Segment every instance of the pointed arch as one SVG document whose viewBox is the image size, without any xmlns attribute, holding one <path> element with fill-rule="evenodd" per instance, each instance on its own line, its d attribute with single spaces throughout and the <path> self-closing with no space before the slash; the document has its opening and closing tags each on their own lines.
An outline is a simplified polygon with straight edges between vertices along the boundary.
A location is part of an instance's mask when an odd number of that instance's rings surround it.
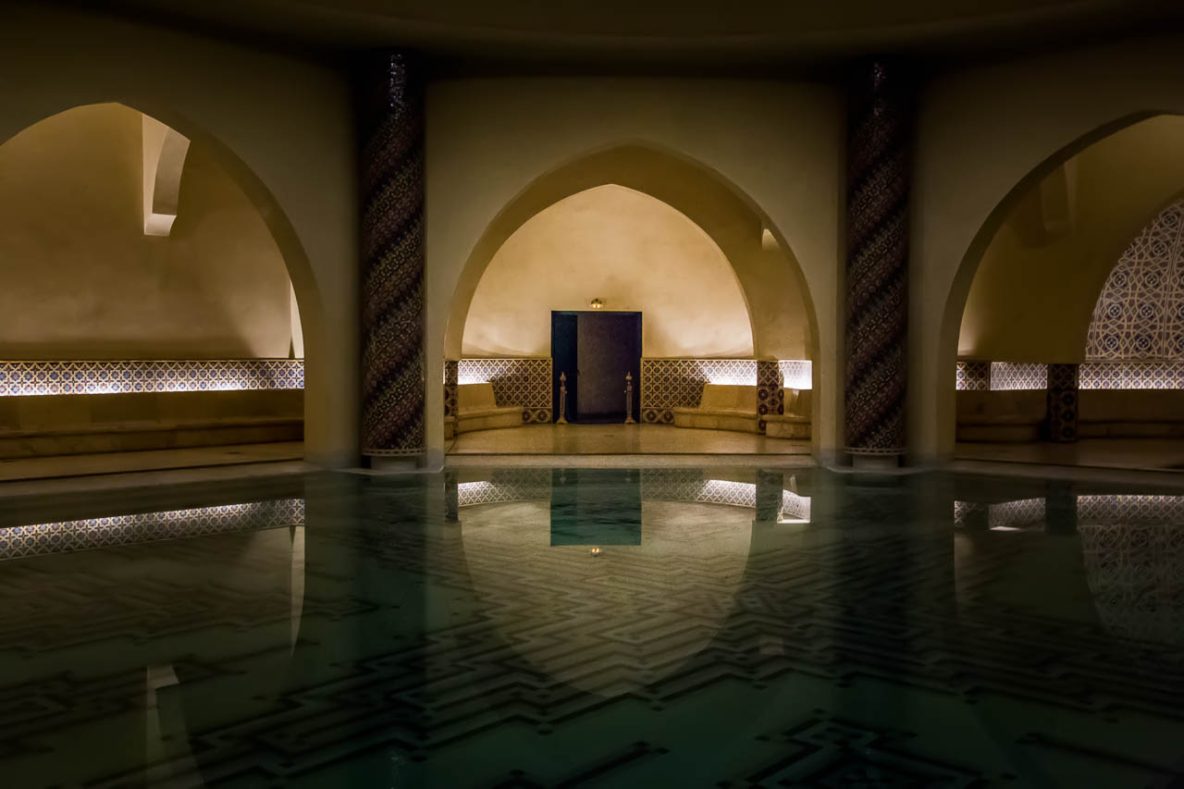
<svg viewBox="0 0 1184 789">
<path fill-rule="evenodd" d="M 460 357 L 465 323 L 477 285 L 493 257 L 510 236 L 530 218 L 566 197 L 600 186 L 613 184 L 646 194 L 676 209 L 706 232 L 733 265 L 749 310 L 756 356 L 769 355 L 778 324 L 762 325 L 763 309 L 753 307 L 759 301 L 767 304 L 770 294 L 757 294 L 756 276 L 736 264 L 760 250 L 766 233 L 772 236 L 785 262 L 781 272 L 801 295 L 805 323 L 804 342 L 811 358 L 817 358 L 817 324 L 814 307 L 801 269 L 784 237 L 753 201 L 715 171 L 698 162 L 666 148 L 645 141 L 629 141 L 605 146 L 579 155 L 536 177 L 495 216 L 468 256 L 451 299 L 444 337 L 445 357 Z"/>
</svg>

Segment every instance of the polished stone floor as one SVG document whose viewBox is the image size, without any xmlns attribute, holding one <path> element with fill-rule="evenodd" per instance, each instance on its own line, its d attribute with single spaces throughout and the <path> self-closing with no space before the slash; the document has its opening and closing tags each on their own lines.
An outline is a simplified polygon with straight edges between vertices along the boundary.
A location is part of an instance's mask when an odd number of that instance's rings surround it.
<svg viewBox="0 0 1184 789">
<path fill-rule="evenodd" d="M 763 454 L 810 454 L 810 442 L 771 438 L 758 434 L 731 431 L 707 430 L 654 425 L 591 425 L 528 425 L 523 427 L 481 431 L 459 434 L 448 449 L 450 455 L 540 454 L 577 455 L 591 454 L 595 455 L 726 454 L 744 455 Z"/>
<path fill-rule="evenodd" d="M 304 456 L 303 442 L 274 442 L 272 443 L 171 449 L 12 459 L 0 459 L 0 481 L 75 477 L 99 474 L 113 474 L 159 470 L 269 463 L 299 460 Z"/>
<path fill-rule="evenodd" d="M 803 469 L 460 469 L 446 474 L 385 477 L 329 473 L 0 498 L 0 775 L 5 786 L 451 787 L 626 786 L 1174 786 L 1184 778 L 1184 491 L 1141 485 L 929 473 L 879 477 Z"/>
<path fill-rule="evenodd" d="M 1048 442 L 1011 444 L 1007 443 L 958 443 L 954 454 L 959 459 L 1090 467 L 1142 469 L 1184 469 L 1184 439 L 1086 439 L 1074 443 L 1062 444 Z"/>
</svg>

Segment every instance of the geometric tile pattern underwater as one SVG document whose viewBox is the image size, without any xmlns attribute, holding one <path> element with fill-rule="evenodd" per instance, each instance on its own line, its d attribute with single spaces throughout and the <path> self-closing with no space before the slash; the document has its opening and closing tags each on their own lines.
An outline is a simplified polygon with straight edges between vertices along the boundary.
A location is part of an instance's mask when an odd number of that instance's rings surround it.
<svg viewBox="0 0 1184 789">
<path fill-rule="evenodd" d="M 1123 253 L 1109 276 L 1096 304 L 1087 337 L 1086 358 L 1090 360 L 1149 359 L 1184 360 L 1184 199 L 1169 205 L 1141 232 Z"/>
<path fill-rule="evenodd" d="M 552 360 L 548 357 L 522 358 L 461 359 L 458 363 L 458 384 L 483 383 L 492 383 L 496 403 L 500 406 L 513 405 L 522 407 L 524 423 L 550 423 L 552 418 Z"/>
<path fill-rule="evenodd" d="M 0 361 L 0 396 L 128 393 L 133 392 L 163 392 L 304 389 L 304 359 L 239 359 L 234 360 L 96 360 Z"/>
<path fill-rule="evenodd" d="M 1064 609 L 1076 578 L 1090 577 L 1089 589 L 1115 587 L 1116 579 L 1095 584 L 1087 536 L 949 531 L 949 520 L 926 522 L 917 508 L 942 489 L 939 478 L 864 486 L 818 475 L 834 508 L 806 528 L 752 527 L 749 513 L 687 518 L 678 551 L 617 548 L 600 558 L 522 540 L 511 505 L 492 505 L 460 526 L 435 519 L 425 489 L 406 482 L 336 478 L 310 487 L 301 592 L 290 582 L 290 558 L 222 536 L 11 562 L 0 577 L 0 756 L 8 785 L 447 786 L 854 786 L 1170 785 L 1183 779 L 1178 746 L 1184 727 L 1184 650 L 1156 638 L 1133 640 L 1111 629 L 1112 615 Z M 177 679 L 145 705 L 145 667 L 163 663 Z M 738 529 L 746 536 L 741 559 L 696 547 L 732 539 Z M 1181 585 L 1170 583 L 1146 604 L 1180 608 Z M 1163 550 L 1136 531 L 1121 539 L 1128 562 L 1146 545 Z M 294 648 L 288 626 L 297 593 L 302 605 Z M 1114 594 L 1110 614 L 1120 614 L 1130 595 Z M 1070 587 L 1057 595 L 1053 576 Z"/>
</svg>

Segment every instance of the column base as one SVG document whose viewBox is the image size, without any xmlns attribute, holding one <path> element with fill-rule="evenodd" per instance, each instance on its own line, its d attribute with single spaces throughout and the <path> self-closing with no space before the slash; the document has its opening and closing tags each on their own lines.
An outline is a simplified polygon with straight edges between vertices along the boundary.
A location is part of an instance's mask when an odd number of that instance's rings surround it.
<svg viewBox="0 0 1184 789">
<path fill-rule="evenodd" d="M 900 469 L 903 452 L 881 453 L 863 453 L 856 451 L 849 451 L 851 456 L 851 467 L 856 470 L 871 471 L 894 471 Z"/>
</svg>

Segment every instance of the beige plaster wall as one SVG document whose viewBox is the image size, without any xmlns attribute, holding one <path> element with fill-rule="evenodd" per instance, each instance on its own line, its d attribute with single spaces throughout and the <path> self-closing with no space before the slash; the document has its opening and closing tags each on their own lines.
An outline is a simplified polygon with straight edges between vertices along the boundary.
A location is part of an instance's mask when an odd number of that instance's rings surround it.
<svg viewBox="0 0 1184 789">
<path fill-rule="evenodd" d="M 0 351 L 2 358 L 198 358 L 287 357 L 291 342 L 289 282 L 281 255 L 258 211 L 202 145 L 191 146 L 186 162 L 175 224 L 169 237 L 146 236 L 143 229 L 141 113 L 115 103 L 75 108 L 40 122 L 0 145 Z"/>
<path fill-rule="evenodd" d="M 1014 205 L 983 254 L 968 295 L 958 343 L 959 356 L 997 360 L 1070 363 L 1084 361 L 1086 337 L 1095 304 L 1108 275 L 1122 253 L 1143 227 L 1184 189 L 1184 116 L 1159 116 L 1123 129 L 1088 147 L 1030 189 Z"/>
<path fill-rule="evenodd" d="M 914 182 L 910 287 L 910 371 L 909 437 L 914 460 L 922 462 L 949 457 L 953 448 L 954 406 L 954 370 L 963 311 L 980 258 L 1013 205 L 1029 187 L 1093 141 L 1149 114 L 1184 112 L 1184 37 L 1150 38 L 1018 59 L 950 72 L 928 84 L 921 97 Z"/>
<path fill-rule="evenodd" d="M 503 211 L 545 175 L 621 145 L 647 146 L 693 164 L 727 189 L 755 217 L 745 226 L 735 221 L 713 231 L 673 196 L 668 201 L 706 230 L 734 263 L 738 261 L 721 237 L 730 231 L 759 250 L 762 224 L 766 224 L 796 266 L 790 273 L 801 282 L 801 291 L 764 287 L 760 306 L 748 298 L 756 330 L 770 322 L 771 306 L 790 305 L 800 297 L 812 312 L 810 345 L 820 399 L 816 415 L 816 448 L 826 454 L 842 443 L 837 431 L 841 390 L 836 373 L 840 368 L 838 287 L 843 125 L 842 95 L 837 88 L 818 84 L 751 81 L 628 79 L 533 79 L 445 80 L 429 86 L 427 112 L 428 237 L 427 416 L 429 444 L 435 450 L 443 445 L 442 368 L 449 311 L 464 284 L 465 266 Z M 554 198 L 532 209 L 520 222 L 550 204 Z M 747 295 L 763 289 L 743 287 Z"/>
<path fill-rule="evenodd" d="M 643 354 L 648 357 L 698 356 L 747 357 L 753 354 L 753 338 L 746 304 L 730 262 L 706 233 L 678 211 L 648 195 L 614 184 L 582 191 L 548 207 L 524 223 L 493 256 L 475 292 L 464 329 L 464 356 L 527 356 L 550 355 L 551 310 L 587 310 L 591 298 L 602 298 L 608 309 L 643 312 Z"/>
<path fill-rule="evenodd" d="M 126 21 L 112 21 L 82 11 L 48 8 L 32 3 L 8 3 L 0 30 L 0 142 L 45 118 L 79 105 L 118 102 L 156 117 L 209 151 L 258 209 L 282 253 L 299 300 L 306 345 L 306 455 L 312 461 L 334 466 L 356 462 L 358 451 L 357 407 L 357 316 L 356 175 L 350 89 L 344 74 L 323 66 L 184 33 Z"/>
</svg>

